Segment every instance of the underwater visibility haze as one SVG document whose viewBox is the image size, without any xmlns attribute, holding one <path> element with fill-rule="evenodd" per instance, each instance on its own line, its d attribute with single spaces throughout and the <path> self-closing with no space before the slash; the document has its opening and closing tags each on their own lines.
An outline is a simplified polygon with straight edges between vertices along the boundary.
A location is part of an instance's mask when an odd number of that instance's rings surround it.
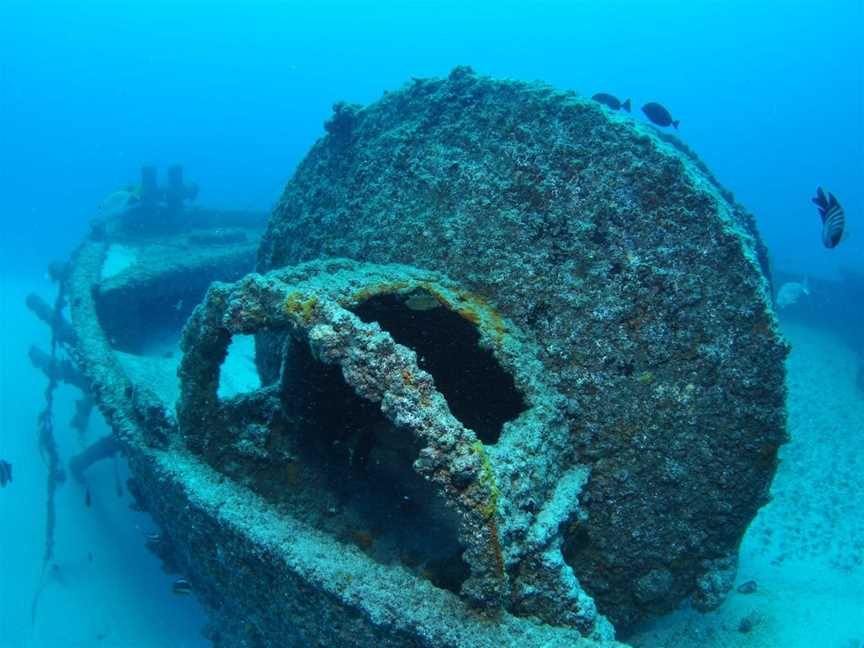
<svg viewBox="0 0 864 648">
<path fill-rule="evenodd" d="M 0 6 L 0 331 L 0 647 L 562 646 L 864 648 L 864 40 L 864 2 L 724 2 L 347 2 L 5 2 Z"/>
</svg>

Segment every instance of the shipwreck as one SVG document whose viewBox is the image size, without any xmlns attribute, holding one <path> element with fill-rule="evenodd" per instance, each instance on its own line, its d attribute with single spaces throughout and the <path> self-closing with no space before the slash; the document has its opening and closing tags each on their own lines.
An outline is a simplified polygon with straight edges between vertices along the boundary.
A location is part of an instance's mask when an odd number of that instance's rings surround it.
<svg viewBox="0 0 864 648">
<path fill-rule="evenodd" d="M 575 94 L 541 84 L 489 79 L 460 66 L 445 79 L 416 79 L 365 107 L 340 103 L 269 216 L 186 207 L 181 174 L 156 202 L 98 222 L 58 276 L 69 320 L 41 305 L 71 363 L 64 374 L 87 394 L 81 407 L 97 406 L 114 430 L 76 459 L 72 473 L 82 476 L 90 462 L 119 449 L 129 462 L 137 505 L 150 512 L 163 531 L 152 548 L 190 583 L 211 617 L 206 633 L 215 646 L 472 646 L 612 646 L 638 621 L 690 601 L 702 610 L 719 606 L 734 580 L 739 539 L 766 498 L 785 433 L 784 359 L 787 352 L 774 316 L 766 252 L 751 217 L 681 141 Z M 34 362 L 58 375 L 59 360 L 34 351 Z"/>
</svg>

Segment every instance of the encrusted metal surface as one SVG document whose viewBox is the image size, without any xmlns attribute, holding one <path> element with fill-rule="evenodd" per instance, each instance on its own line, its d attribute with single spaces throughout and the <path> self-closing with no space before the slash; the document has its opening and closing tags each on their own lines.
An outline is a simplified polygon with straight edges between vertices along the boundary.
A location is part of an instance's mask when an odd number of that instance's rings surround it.
<svg viewBox="0 0 864 648">
<path fill-rule="evenodd" d="M 288 184 L 258 251 L 258 271 L 232 284 L 214 283 L 193 312 L 176 269 L 198 282 L 237 279 L 242 263 L 219 264 L 216 244 L 247 254 L 244 243 L 214 231 L 194 240 L 188 267 L 130 268 L 125 277 L 101 276 L 110 246 L 129 244 L 129 234 L 106 227 L 85 242 L 75 256 L 68 289 L 80 368 L 130 460 L 136 497 L 165 530 L 156 552 L 187 577 L 211 615 L 210 637 L 220 646 L 611 646 L 612 626 L 625 630 L 647 614 L 667 612 L 689 596 L 703 610 L 720 605 L 734 578 L 738 542 L 766 496 L 785 431 L 783 363 L 787 348 L 776 331 L 765 254 L 751 218 L 681 142 L 584 99 L 543 85 L 492 80 L 459 67 L 445 80 L 418 80 L 365 108 L 338 104 L 326 130 Z M 228 398 L 219 396 L 220 374 L 231 371 L 232 338 L 256 335 L 259 388 Z M 159 304 L 152 326 L 130 328 L 120 315 L 137 302 Z M 179 378 L 142 378 L 171 368 L 179 321 L 191 312 L 182 339 Z M 161 325 L 169 342 L 144 339 Z M 128 373 L 138 353 L 149 371 Z"/>
<path fill-rule="evenodd" d="M 178 411 L 184 443 L 219 467 L 227 463 L 224 448 L 233 446 L 239 412 L 249 409 L 247 399 L 255 400 L 257 410 L 292 410 L 292 402 L 280 402 L 280 390 L 271 389 L 233 401 L 220 402 L 217 395 L 219 370 L 232 335 L 284 329 L 310 346 L 316 359 L 341 366 L 343 377 L 359 396 L 377 404 L 399 433 L 414 437 L 419 447 L 413 469 L 436 485 L 447 504 L 459 514 L 459 538 L 472 576 L 461 587 L 461 596 L 485 609 L 504 608 L 542 618 L 552 624 L 578 626 L 587 636 L 595 632 L 596 611 L 590 598 L 582 592 L 561 554 L 561 524 L 578 519 L 578 494 L 588 474 L 584 467 L 572 465 L 566 443 L 568 431 L 559 410 L 567 404 L 547 383 L 534 349 L 513 325 L 465 290 L 440 275 L 402 266 L 367 266 L 344 260 L 332 260 L 274 272 L 266 276 L 252 275 L 232 286 L 215 284 L 188 323 L 183 341 L 182 394 Z M 477 325 L 483 342 L 512 373 L 529 407 L 508 425 L 496 445 L 486 446 L 453 416 L 430 375 L 418 367 L 415 352 L 397 343 L 375 323 L 365 323 L 349 310 L 380 294 L 411 295 L 420 292 Z M 268 418 L 265 435 L 280 435 L 275 413 Z M 266 450 L 257 454 L 257 465 L 280 461 Z M 274 446 L 266 436 L 258 442 L 266 449 Z M 612 636 L 601 618 L 600 635 Z M 247 464 L 235 473 L 254 473 Z M 261 407 L 268 396 L 277 402 Z"/>
<path fill-rule="evenodd" d="M 315 258 L 337 256 L 377 263 L 403 263 L 444 273 L 484 300 L 536 344 L 549 381 L 568 403 L 558 411 L 566 418 L 572 462 L 588 466 L 592 475 L 580 498 L 588 519 L 569 529 L 565 552 L 582 584 L 616 625 L 625 627 L 648 613 L 670 610 L 689 594 L 704 609 L 718 605 L 729 584 L 741 535 L 766 498 L 779 446 L 785 438 L 784 359 L 787 351 L 773 316 L 765 251 L 750 217 L 680 141 L 584 98 L 537 83 L 494 80 L 457 67 L 448 79 L 418 79 L 367 107 L 338 104 L 326 130 L 289 182 L 262 241 L 258 269 L 262 271 Z M 262 344 L 259 356 L 272 356 L 273 349 Z"/>
<path fill-rule="evenodd" d="M 107 245 L 88 241 L 78 250 L 70 283 L 73 321 L 79 334 L 82 368 L 97 387 L 98 403 L 119 436 L 135 476 L 133 493 L 165 531 L 158 550 L 168 564 L 186 574 L 215 619 L 209 635 L 218 646 L 499 646 L 503 645 L 614 646 L 616 642 L 584 639 L 578 630 L 540 624 L 500 610 L 507 580 L 494 527 L 503 509 L 481 444 L 451 415 L 429 376 L 417 367 L 414 352 L 398 345 L 375 324 L 364 324 L 342 306 L 380 292 L 430 290 L 451 308 L 470 299 L 451 282 L 435 274 L 400 267 L 368 268 L 349 262 L 331 262 L 265 277 L 253 275 L 233 286 L 215 284 L 188 324 L 183 344 L 186 350 L 181 367 L 182 396 L 177 419 L 145 386 L 129 383 L 95 318 L 94 292 Z M 310 344 L 322 361 L 341 364 L 347 381 L 366 397 L 375 400 L 399 429 L 427 444 L 414 466 L 430 478 L 459 513 L 461 537 L 473 575 L 466 587 L 471 604 L 400 567 L 377 564 L 358 548 L 324 533 L 226 476 L 230 468 L 206 461 L 220 453 L 213 446 L 241 429 L 250 408 L 278 407 L 270 388 L 220 403 L 216 393 L 219 369 L 231 335 L 261 329 L 287 327 Z M 519 370 L 527 394 L 538 394 L 523 418 L 529 428 L 550 421 L 534 376 Z M 583 632 L 596 627 L 591 600 L 570 601 Z M 555 535 L 542 522 L 531 530 L 534 549 L 549 548 Z M 515 337 L 507 343 L 514 358 L 528 349 Z M 492 316 L 467 303 L 480 320 Z M 609 636 L 610 628 L 598 623 L 596 634 Z M 495 319 L 495 330 L 508 324 Z"/>
</svg>

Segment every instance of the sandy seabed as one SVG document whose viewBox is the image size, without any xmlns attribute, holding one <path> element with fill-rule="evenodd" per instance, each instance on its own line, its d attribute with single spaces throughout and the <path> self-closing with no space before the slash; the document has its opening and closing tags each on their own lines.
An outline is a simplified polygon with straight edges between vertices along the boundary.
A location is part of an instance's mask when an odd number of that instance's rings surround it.
<svg viewBox="0 0 864 648">
<path fill-rule="evenodd" d="M 123 462 L 101 462 L 88 472 L 93 503 L 87 508 L 84 488 L 70 479 L 57 494 L 56 574 L 40 575 L 44 536 L 45 471 L 37 451 L 36 421 L 46 380 L 29 365 L 25 352 L 32 342 L 48 348 L 48 333 L 23 307 L 25 293 L 34 290 L 49 298 L 54 288 L 47 280 L 1 278 L 0 283 L 0 363 L 0 456 L 14 464 L 15 482 L 0 492 L 0 648 L 130 647 L 189 648 L 209 645 L 199 634 L 207 618 L 193 597 L 171 594 L 173 577 L 162 573 L 159 561 L 144 548 L 144 535 L 156 529 L 147 515 L 131 511 L 124 483 L 128 472 Z M 773 501 L 760 512 L 743 541 L 737 584 L 755 580 L 756 591 L 747 595 L 733 591 L 721 609 L 705 615 L 686 608 L 650 623 L 628 641 L 638 648 L 707 647 L 864 648 L 864 394 L 855 386 L 856 356 L 829 332 L 788 324 L 783 329 L 793 348 L 788 363 L 790 442 L 781 449 L 781 463 L 772 489 Z M 56 430 L 62 458 L 77 452 L 81 443 L 68 428 L 76 392 L 63 386 L 57 394 Z M 92 441 L 108 431 L 105 423 L 95 414 L 88 439 Z M 40 583 L 44 584 L 34 615 L 32 602 Z"/>
</svg>

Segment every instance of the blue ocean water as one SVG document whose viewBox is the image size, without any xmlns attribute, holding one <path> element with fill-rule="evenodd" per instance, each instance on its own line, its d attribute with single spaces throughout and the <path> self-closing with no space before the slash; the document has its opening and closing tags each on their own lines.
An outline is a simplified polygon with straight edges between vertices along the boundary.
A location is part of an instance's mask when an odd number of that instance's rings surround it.
<svg viewBox="0 0 864 648">
<path fill-rule="evenodd" d="M 83 506 L 84 494 L 68 483 L 58 494 L 58 555 L 65 573 L 42 594 L 36 620 L 31 624 L 31 599 L 38 586 L 43 528 L 44 470 L 36 449 L 36 419 L 46 381 L 26 361 L 30 343 L 47 346 L 47 333 L 23 307 L 24 295 L 34 290 L 50 300 L 54 288 L 44 275 L 48 262 L 67 256 L 86 232 L 97 205 L 106 194 L 137 179 L 141 164 L 181 164 L 202 190 L 198 201 L 211 206 L 270 209 L 305 151 L 320 135 L 335 100 L 369 103 L 412 77 L 445 76 L 457 64 L 468 64 L 484 75 L 541 81 L 589 95 L 601 91 L 633 99 L 635 120 L 644 101 L 660 101 L 681 121 L 679 135 L 755 215 L 777 271 L 790 279 L 839 279 L 847 269 L 864 274 L 864 81 L 864 11 L 861 0 L 638 2 L 634 0 L 361 2 L 90 0 L 86 2 L 5 0 L 0 5 L 0 304 L 2 344 L 0 379 L 0 457 L 15 465 L 15 482 L 0 492 L 0 646 L 206 646 L 197 633 L 205 619 L 192 598 L 172 596 L 169 578 L 143 547 L 142 537 L 153 528 L 145 516 L 129 511 L 123 498 Z M 846 210 L 850 238 L 833 250 L 821 246 L 819 218 L 809 198 L 821 184 L 839 196 Z M 864 447 L 864 422 L 850 403 L 837 404 L 847 415 L 840 431 L 853 455 Z M 77 441 L 65 427 L 74 394 L 61 389 L 57 406 L 61 455 L 68 456 Z M 795 328 L 796 339 L 816 357 L 834 345 Z M 801 383 L 830 391 L 830 365 Z M 105 464 L 94 475 L 111 490 L 118 467 Z M 864 642 L 864 609 L 859 608 L 857 641 Z M 813 586 L 831 592 L 845 583 L 838 579 Z M 864 304 L 852 300 L 837 311 L 860 312 Z M 802 373 L 815 367 L 802 357 Z"/>
</svg>

